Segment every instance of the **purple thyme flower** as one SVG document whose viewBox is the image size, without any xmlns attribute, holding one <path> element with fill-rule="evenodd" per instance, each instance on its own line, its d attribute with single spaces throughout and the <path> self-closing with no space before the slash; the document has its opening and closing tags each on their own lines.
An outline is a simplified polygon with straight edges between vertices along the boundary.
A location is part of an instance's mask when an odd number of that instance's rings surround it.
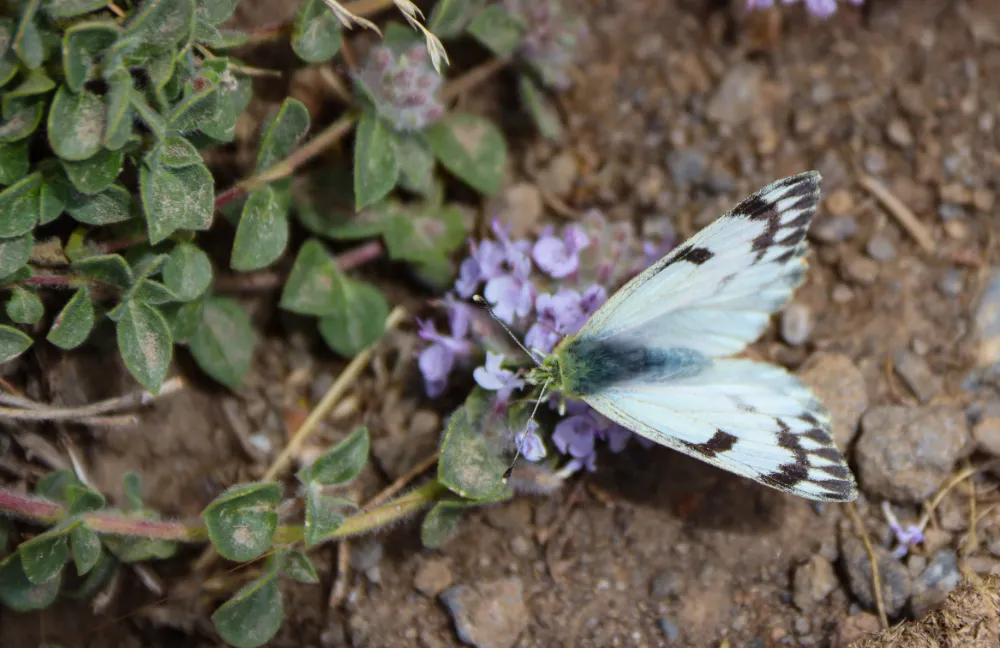
<svg viewBox="0 0 1000 648">
<path fill-rule="evenodd" d="M 454 365 L 457 356 L 470 354 L 472 350 L 471 342 L 465 339 L 469 331 L 470 319 L 470 306 L 450 299 L 446 299 L 449 312 L 450 335 L 444 335 L 438 332 L 432 321 L 419 321 L 418 335 L 421 339 L 432 343 L 419 354 L 418 364 L 425 381 L 426 390 L 429 397 L 437 397 L 444 391 L 448 375 Z"/>
<path fill-rule="evenodd" d="M 479 386 L 488 390 L 497 391 L 497 402 L 504 405 L 509 401 L 510 395 L 515 389 L 520 389 L 524 387 L 524 380 L 518 377 L 514 372 L 502 368 L 503 354 L 495 354 L 487 351 L 485 366 L 477 367 L 473 373 L 474 379 Z"/>
<path fill-rule="evenodd" d="M 379 115 L 401 131 L 421 131 L 444 115 L 444 106 L 437 95 L 443 80 L 433 68 L 424 44 L 420 43 L 412 46 L 397 55 L 389 46 L 381 45 L 374 48 L 355 79 L 370 97 Z"/>
<path fill-rule="evenodd" d="M 887 501 L 883 501 L 882 508 L 890 529 L 894 534 L 897 546 L 893 553 L 895 557 L 900 558 L 904 557 L 908 552 L 910 548 L 925 541 L 925 538 L 921 528 L 915 525 L 907 525 L 904 527 L 900 524 Z"/>
<path fill-rule="evenodd" d="M 545 85 L 557 90 L 566 89 L 571 85 L 569 69 L 577 58 L 580 41 L 587 35 L 586 27 L 581 19 L 572 12 L 564 9 L 558 0 L 503 0 L 508 13 L 522 23 L 526 30 L 517 54 L 535 68 Z"/>
<path fill-rule="evenodd" d="M 532 251 L 532 257 L 540 269 L 554 278 L 561 278 L 569 276 L 577 271 L 580 264 L 579 251 L 589 246 L 589 238 L 580 226 L 566 226 L 562 239 L 553 235 L 551 231 L 544 234 L 535 244 Z"/>
<path fill-rule="evenodd" d="M 545 457 L 547 453 L 544 443 L 537 432 L 539 426 L 536 421 L 530 420 L 525 429 L 517 433 L 515 441 L 519 446 L 522 454 L 528 461 L 535 462 L 539 461 Z"/>
<path fill-rule="evenodd" d="M 536 348 L 548 354 L 563 336 L 575 334 L 587 320 L 607 298 L 607 293 L 601 286 L 593 285 L 582 296 L 572 289 L 561 289 L 554 295 L 546 293 L 538 295 L 536 302 L 537 319 L 528 332 L 524 342 L 530 348 Z"/>
<path fill-rule="evenodd" d="M 808 12 L 820 18 L 827 18 L 837 11 L 837 0 L 804 0 L 805 5 Z M 766 8 L 773 6 L 773 0 L 747 0 L 747 5 L 749 9 Z M 864 0 L 840 0 L 848 2 L 856 6 L 863 4 Z M 782 4 L 792 4 L 800 0 L 782 0 Z"/>
<path fill-rule="evenodd" d="M 568 475 L 583 467 L 593 471 L 596 464 L 596 450 L 595 443 L 598 438 L 606 440 L 611 451 L 615 453 L 621 452 L 626 446 L 629 439 L 634 436 L 632 432 L 608 419 L 582 402 L 571 402 L 566 405 L 569 415 L 556 425 L 551 439 L 559 451 L 570 456 L 575 462 L 571 461 L 563 470 Z"/>
</svg>

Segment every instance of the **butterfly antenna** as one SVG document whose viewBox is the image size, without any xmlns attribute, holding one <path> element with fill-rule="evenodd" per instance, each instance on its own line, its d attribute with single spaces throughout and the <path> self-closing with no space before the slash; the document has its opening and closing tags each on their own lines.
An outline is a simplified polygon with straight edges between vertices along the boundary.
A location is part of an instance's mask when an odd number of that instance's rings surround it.
<svg viewBox="0 0 1000 648">
<path fill-rule="evenodd" d="M 502 475 L 502 480 L 505 485 L 510 478 L 516 463 L 521 455 L 523 443 L 527 437 L 527 433 L 534 418 L 536 413 L 544 399 L 546 391 L 551 381 L 546 381 L 543 385 L 540 392 L 539 397 L 525 426 L 525 428 L 516 443 L 516 452 L 514 458 L 509 466 Z"/>
<path fill-rule="evenodd" d="M 475 303 L 483 307 L 490 315 L 507 333 L 514 341 L 529 357 L 538 367 L 542 367 L 542 365 L 535 356 L 518 338 L 503 321 L 495 313 L 485 298 L 477 294 L 471 298 Z"/>
</svg>

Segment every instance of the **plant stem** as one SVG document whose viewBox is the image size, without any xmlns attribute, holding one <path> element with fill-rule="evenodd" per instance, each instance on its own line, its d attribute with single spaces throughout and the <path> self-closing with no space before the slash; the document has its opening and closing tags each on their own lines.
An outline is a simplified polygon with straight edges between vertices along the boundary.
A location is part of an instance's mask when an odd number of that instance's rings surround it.
<svg viewBox="0 0 1000 648">
<path fill-rule="evenodd" d="M 253 293 L 277 289 L 283 287 L 288 277 L 287 273 L 280 273 L 276 271 L 270 270 L 254 273 L 244 273 L 220 276 L 215 285 L 215 290 L 224 293 Z M 381 242 L 376 240 L 367 242 L 344 252 L 336 256 L 335 260 L 339 268 L 343 271 L 347 271 L 363 265 L 381 256 L 385 250 Z"/>
</svg>

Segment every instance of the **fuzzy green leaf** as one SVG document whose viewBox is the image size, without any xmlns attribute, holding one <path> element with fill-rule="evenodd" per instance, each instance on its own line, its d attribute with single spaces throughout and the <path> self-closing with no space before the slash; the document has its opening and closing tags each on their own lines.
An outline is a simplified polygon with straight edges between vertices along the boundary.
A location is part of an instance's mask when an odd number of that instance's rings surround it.
<svg viewBox="0 0 1000 648">
<path fill-rule="evenodd" d="M 284 618 L 283 604 L 278 582 L 278 571 L 274 567 L 265 571 L 261 577 L 240 589 L 236 594 L 214 612 L 211 618 L 217 631 L 224 641 L 236 648 L 256 648 L 265 644 L 276 635 Z"/>
<path fill-rule="evenodd" d="M 123 491 L 127 505 L 125 510 L 136 511 L 143 509 L 142 485 L 141 476 L 134 472 L 129 471 L 123 477 Z"/>
<path fill-rule="evenodd" d="M 6 238 L 19 236 L 31 232 L 39 220 L 39 193 L 42 180 L 41 173 L 35 172 L 0 192 L 0 212 L 3 216 L 0 220 L 0 237 Z"/>
<path fill-rule="evenodd" d="M 0 239 L 0 279 L 4 279 L 25 266 L 30 258 L 33 247 L 33 238 L 30 232 L 18 237 Z"/>
<path fill-rule="evenodd" d="M 367 427 L 359 426 L 351 434 L 318 458 L 310 465 L 301 469 L 297 474 L 297 478 L 305 485 L 319 485 L 326 486 L 346 483 L 356 477 L 364 467 L 368 460 L 370 445 L 370 436 Z"/>
<path fill-rule="evenodd" d="M 84 160 L 91 157 L 100 150 L 106 126 L 106 112 L 104 103 L 101 97 L 86 90 L 76 94 L 65 86 L 61 86 L 53 99 L 48 121 L 48 137 L 53 150 L 59 157 L 68 160 Z"/>
<path fill-rule="evenodd" d="M 345 508 L 356 508 L 355 504 L 349 500 L 342 498 L 323 495 L 317 486 L 309 489 L 306 500 L 306 507 L 304 540 L 307 547 L 312 547 L 325 541 L 332 537 L 343 524 L 346 519 L 344 512 Z"/>
<path fill-rule="evenodd" d="M 277 508 L 280 504 L 281 494 L 280 485 L 275 482 L 238 484 L 230 487 L 208 505 L 202 513 L 211 542 L 223 557 L 238 562 L 245 562 L 260 557 L 270 548 L 278 523 Z"/>
<path fill-rule="evenodd" d="M 280 302 L 281 308 L 300 314 L 321 316 L 330 313 L 332 299 L 340 274 L 333 260 L 320 242 L 314 239 L 309 239 L 302 245 L 285 285 Z"/>
<path fill-rule="evenodd" d="M 452 39 L 461 36 L 474 15 L 479 11 L 485 3 L 484 0 L 439 0 L 427 20 L 427 28 L 434 34 L 442 39 Z"/>
<path fill-rule="evenodd" d="M 130 99 L 134 88 L 131 75 L 126 69 L 121 69 L 112 75 L 108 81 L 109 90 L 105 97 L 107 110 L 106 127 L 102 142 L 107 149 L 118 150 L 125 146 L 128 142 L 133 130 L 134 112 Z"/>
<path fill-rule="evenodd" d="M 39 224 L 44 225 L 53 221 L 62 214 L 71 198 L 77 193 L 72 186 L 57 159 L 53 158 L 38 165 L 43 177 L 39 200 Z"/>
<path fill-rule="evenodd" d="M 208 78 L 212 78 L 218 87 L 218 113 L 215 119 L 202 125 L 200 129 L 202 133 L 220 141 L 229 142 L 235 140 L 236 124 L 239 116 L 244 112 L 252 97 L 252 83 L 250 77 L 244 74 L 228 69 L 228 62 L 223 59 L 215 59 L 211 61 L 206 61 L 203 67 L 203 74 Z M 227 68 L 217 71 L 213 70 L 211 64 L 221 62 L 226 64 Z"/>
<path fill-rule="evenodd" d="M 124 305 L 124 310 L 117 322 L 117 336 L 119 348 L 126 366 L 139 383 L 151 393 L 156 394 L 164 381 L 172 356 L 173 342 L 169 326 L 161 313 L 153 306 L 133 300 Z"/>
<path fill-rule="evenodd" d="M 123 289 L 129 288 L 135 281 L 135 277 L 130 266 L 120 254 L 109 254 L 77 260 L 70 267 L 84 275 Z"/>
<path fill-rule="evenodd" d="M 212 86 L 183 98 L 176 106 L 168 119 L 168 127 L 174 131 L 185 132 L 197 130 L 203 126 L 214 121 L 219 111 L 218 87 Z"/>
<path fill-rule="evenodd" d="M 471 35 L 500 58 L 506 58 L 512 55 L 523 40 L 526 31 L 524 26 L 519 20 L 509 13 L 503 4 L 496 4 L 486 8 L 477 15 L 469 25 L 467 31 Z"/>
<path fill-rule="evenodd" d="M 496 495 L 504 486 L 502 476 L 507 467 L 502 455 L 500 444 L 486 432 L 494 432 L 498 425 L 504 425 L 492 412 L 492 394 L 477 386 L 470 394 L 463 405 L 452 414 L 445 431 L 438 468 L 438 479 L 443 485 L 464 498 L 480 500 Z"/>
<path fill-rule="evenodd" d="M 133 217 L 131 209 L 132 197 L 128 190 L 120 183 L 116 182 L 99 193 L 92 195 L 88 195 L 71 189 L 65 208 L 72 218 L 78 222 L 90 225 L 107 225 L 128 220 Z"/>
<path fill-rule="evenodd" d="M 300 58 L 309 63 L 318 63 L 328 60 L 338 52 L 342 43 L 342 27 L 339 20 L 323 0 L 306 0 L 299 10 L 293 26 L 291 42 L 294 51 Z"/>
<path fill-rule="evenodd" d="M 390 257 L 394 259 L 421 262 L 434 262 L 453 250 L 465 240 L 465 219 L 460 208 L 453 206 L 419 208 L 406 211 L 397 209 L 392 212 L 386 223 L 383 234 Z"/>
<path fill-rule="evenodd" d="M 310 178 L 308 189 L 296 192 L 293 197 L 295 202 L 296 214 L 303 226 L 316 235 L 339 240 L 365 239 L 381 234 L 388 209 L 388 202 L 378 203 L 362 211 L 354 211 L 353 179 L 349 170 L 327 168 L 315 172 Z"/>
<path fill-rule="evenodd" d="M 20 20 L 11 47 L 27 68 L 32 69 L 40 67 L 44 61 L 45 55 L 45 48 L 41 33 L 38 28 L 36 20 L 36 14 L 40 4 L 40 0 L 27 0 L 22 3 Z"/>
<path fill-rule="evenodd" d="M 124 161 L 124 154 L 120 151 L 111 151 L 102 148 L 94 155 L 86 160 L 78 161 L 61 160 L 66 175 L 77 190 L 86 194 L 97 194 L 108 188 L 114 183 L 121 171 Z"/>
<path fill-rule="evenodd" d="M 190 301 L 202 295 L 208 288 L 212 280 L 212 264 L 207 254 L 196 246 L 189 243 L 181 243 L 172 250 L 170 258 L 162 270 L 162 276 L 165 284 L 180 300 Z"/>
<path fill-rule="evenodd" d="M 15 358 L 28 349 L 32 343 L 32 339 L 27 335 L 18 329 L 4 325 L 0 325 L 0 363 L 5 363 Z"/>
<path fill-rule="evenodd" d="M 73 18 L 103 9 L 107 6 L 107 0 L 46 0 L 45 12 L 53 18 L 60 19 Z"/>
<path fill-rule="evenodd" d="M 193 356 L 201 369 L 224 385 L 233 389 L 238 388 L 250 367 L 255 343 L 253 330 L 248 316 L 244 309 L 230 299 L 219 297 L 211 297 L 205 301 L 201 323 L 188 342 Z"/>
<path fill-rule="evenodd" d="M 157 139 L 162 139 L 166 133 L 166 122 L 164 118 L 156 109 L 151 106 L 142 93 L 137 90 L 133 89 L 129 93 L 129 102 L 139 119 L 153 132 Z"/>
<path fill-rule="evenodd" d="M 321 317 L 318 324 L 321 335 L 328 346 L 342 356 L 352 357 L 376 342 L 384 332 L 389 309 L 386 299 L 378 289 L 370 284 L 340 275 L 331 310 L 327 315 Z"/>
<path fill-rule="evenodd" d="M 542 136 L 553 141 L 561 140 L 563 136 L 563 127 L 559 113 L 546 96 L 544 91 L 534 80 L 530 75 L 521 74 L 518 82 L 521 99 L 531 117 Z"/>
<path fill-rule="evenodd" d="M 94 310 L 88 287 L 83 287 L 77 291 L 64 307 L 55 320 L 47 336 L 48 341 L 61 349 L 68 350 L 75 348 L 84 342 L 89 335 L 94 325 Z"/>
<path fill-rule="evenodd" d="M 281 568 L 281 572 L 299 582 L 310 584 L 315 584 L 319 583 L 319 576 L 313 563 L 305 553 L 295 550 L 290 550 L 280 554 Z"/>
<path fill-rule="evenodd" d="M 120 29 L 113 21 L 95 20 L 76 23 L 70 26 L 64 33 L 62 44 L 63 67 L 67 86 L 74 92 L 79 92 L 87 80 L 91 77 L 101 55 L 116 41 L 120 34 Z"/>
<path fill-rule="evenodd" d="M 19 85 L 3 94 L 2 104 L 4 116 L 11 114 L 19 108 L 20 102 L 26 99 L 46 94 L 55 88 L 56 84 L 43 69 L 31 70 Z"/>
<path fill-rule="evenodd" d="M 394 142 L 396 154 L 400 169 L 399 182 L 403 188 L 425 197 L 431 197 L 435 191 L 434 180 L 434 171 L 435 161 L 434 156 L 427 144 L 419 135 L 411 134 L 396 133 Z"/>
<path fill-rule="evenodd" d="M 78 575 L 83 575 L 89 572 L 97 563 L 101 557 L 102 547 L 100 539 L 96 533 L 82 524 L 73 528 L 70 535 L 71 554 L 77 570 Z"/>
<path fill-rule="evenodd" d="M 32 96 L 12 101 L 4 101 L 3 122 L 0 126 L 0 142 L 15 142 L 23 139 L 35 132 L 42 120 L 46 103 L 42 97 Z"/>
<path fill-rule="evenodd" d="M 361 117 L 358 125 L 355 143 L 354 188 L 356 209 L 360 210 L 381 200 L 393 189 L 397 182 L 399 174 L 399 163 L 390 128 L 372 112 L 364 112 Z"/>
<path fill-rule="evenodd" d="M 18 548 L 21 555 L 21 566 L 29 581 L 36 585 L 41 585 L 56 577 L 70 556 L 68 541 L 72 526 L 62 526 L 50 530 L 22 543 Z"/>
<path fill-rule="evenodd" d="M 214 180 L 204 164 L 193 164 L 180 168 L 168 168 L 164 166 L 149 167 L 144 165 L 140 171 L 140 184 L 142 203 L 146 216 L 150 243 L 154 245 L 164 240 L 179 229 L 205 230 L 210 227 L 214 210 Z"/>
<path fill-rule="evenodd" d="M 204 316 L 204 300 L 198 300 L 163 305 L 161 309 L 170 324 L 172 333 L 175 343 L 182 344 L 188 344 L 200 327 Z"/>
<path fill-rule="evenodd" d="M 44 314 L 44 306 L 36 293 L 19 286 L 15 286 L 10 297 L 5 306 L 6 314 L 14 323 L 28 325 L 32 325 L 38 322 Z"/>
<path fill-rule="evenodd" d="M 453 174 L 471 187 L 484 194 L 493 195 L 499 191 L 504 177 L 506 161 L 506 142 L 497 127 L 491 122 L 476 115 L 461 113 L 451 113 L 425 130 L 424 134 L 437 159 Z"/>
<path fill-rule="evenodd" d="M 194 0 L 146 0 L 141 5 L 139 10 L 132 15 L 126 25 L 126 34 L 138 36 L 141 40 L 145 49 L 153 51 L 169 48 L 191 34 L 193 28 L 195 11 Z"/>
<path fill-rule="evenodd" d="M 19 64 L 16 55 L 9 46 L 16 30 L 14 22 L 6 18 L 0 18 L 0 87 L 4 86 L 13 79 L 19 68 Z"/>
<path fill-rule="evenodd" d="M 36 482 L 34 493 L 38 496 L 53 500 L 60 503 L 67 503 L 67 491 L 70 486 L 80 486 L 80 481 L 72 471 L 68 469 L 61 469 L 50 472 L 46 474 Z"/>
<path fill-rule="evenodd" d="M 22 558 L 20 552 L 10 555 L 0 562 L 0 602 L 17 612 L 25 612 L 44 609 L 53 603 L 58 596 L 61 583 L 61 571 L 55 577 L 39 585 L 33 584 L 27 577 L 22 567 Z"/>
<path fill-rule="evenodd" d="M 6 143 L 0 142 L 0 185 L 8 185 L 13 184 L 29 173 L 29 158 L 28 139 L 13 143 Z"/>
<path fill-rule="evenodd" d="M 212 25 L 216 25 L 225 21 L 233 15 L 238 4 L 239 0 L 197 0 L 196 5 L 196 16 L 200 19 Z"/>
<path fill-rule="evenodd" d="M 108 550 L 120 561 L 126 563 L 134 563 L 171 558 L 177 551 L 177 543 L 163 540 L 154 540 L 138 537 L 116 536 L 104 535 L 103 541 Z"/>
<path fill-rule="evenodd" d="M 310 120 L 308 110 L 300 101 L 292 98 L 287 98 L 262 135 L 261 143 L 258 154 L 256 169 L 262 171 L 267 169 L 290 153 L 309 129 Z"/>
<path fill-rule="evenodd" d="M 289 227 L 286 208 L 278 200 L 276 192 L 269 186 L 264 186 L 251 194 L 245 203 L 234 241 L 230 266 L 235 270 L 242 271 L 257 270 L 268 266 L 281 257 L 287 244 L 289 232 Z"/>
<path fill-rule="evenodd" d="M 159 305 L 171 303 L 178 301 L 177 295 L 161 283 L 152 279 L 142 278 L 136 285 L 134 290 L 131 294 L 132 299 L 152 305 Z"/>
<path fill-rule="evenodd" d="M 96 491 L 84 485 L 80 484 L 70 483 L 64 488 L 65 500 L 69 508 L 70 515 L 78 515 L 102 509 L 106 505 L 106 501 L 103 495 Z"/>
<path fill-rule="evenodd" d="M 202 157 L 196 148 L 185 138 L 178 136 L 171 136 L 166 138 L 154 149 L 150 155 L 155 164 L 159 164 L 172 168 L 179 168 L 202 163 Z"/>
</svg>

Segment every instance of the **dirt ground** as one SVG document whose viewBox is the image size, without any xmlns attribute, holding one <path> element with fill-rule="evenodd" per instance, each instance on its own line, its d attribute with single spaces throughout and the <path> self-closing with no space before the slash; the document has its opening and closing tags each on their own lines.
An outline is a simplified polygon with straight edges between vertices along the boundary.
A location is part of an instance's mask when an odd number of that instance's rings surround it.
<svg viewBox="0 0 1000 648">
<path fill-rule="evenodd" d="M 917 402 L 888 364 L 899 347 L 915 347 L 941 385 L 936 401 L 963 407 L 982 397 L 962 389 L 974 361 L 967 333 L 989 266 L 1000 263 L 993 235 L 1000 163 L 1000 4 L 993 1 L 871 0 L 862 11 L 846 6 L 830 21 L 811 20 L 799 6 L 748 16 L 740 5 L 696 0 L 626 2 L 573 0 L 592 32 L 587 61 L 559 103 L 569 132 L 563 144 L 542 143 L 515 127 L 510 181 L 534 184 L 553 202 L 578 210 L 593 207 L 641 223 L 667 216 L 684 238 L 743 197 L 773 179 L 814 168 L 823 172 L 825 204 L 813 228 L 814 250 L 807 282 L 795 298 L 815 322 L 806 343 L 789 345 L 775 329 L 753 348 L 756 354 L 796 370 L 819 351 L 845 354 L 864 377 L 868 406 Z M 621 455 L 602 457 L 598 472 L 581 476 L 550 497 L 527 497 L 467 515 L 456 537 L 439 551 L 421 549 L 417 521 L 351 543 L 352 565 L 343 604 L 328 605 L 337 571 L 335 547 L 317 554 L 323 586 L 283 583 L 287 621 L 271 646 L 461 646 L 452 614 L 437 594 L 456 584 L 467 609 L 479 605 L 479 625 L 518 637 L 515 646 L 840 646 L 880 627 L 873 611 L 852 592 L 838 537 L 854 533 L 844 505 L 819 506 L 766 489 L 667 450 L 633 445 Z M 322 349 L 303 323 L 274 311 L 274 293 L 246 298 L 262 337 L 249 385 L 232 397 L 200 380 L 147 411 L 141 429 L 83 436 L 73 429 L 95 482 L 114 497 L 127 469 L 141 473 L 150 503 L 172 517 L 192 517 L 227 485 L 260 476 L 267 461 L 245 438 L 248 430 L 281 443 L 284 428 L 293 427 L 344 364 Z M 88 602 L 67 601 L 30 616 L 0 610 L 0 645 L 7 646 L 216 646 L 207 614 L 238 585 L 231 574 L 216 575 L 207 583 L 189 574 L 191 551 L 168 563 L 147 565 L 166 590 L 158 597 L 131 571 L 100 613 Z M 335 440 L 363 419 L 372 429 L 375 459 L 355 488 L 367 498 L 434 449 L 441 419 L 451 404 L 426 401 L 412 357 L 416 337 L 411 327 L 391 336 L 353 395 L 327 427 L 326 439 Z M 41 398 L 74 405 L 122 393 L 129 384 L 110 353 L 97 349 L 63 358 L 46 354 L 21 368 L 43 371 L 27 381 Z M 1000 519 L 988 503 L 979 505 L 978 546 L 968 546 L 960 523 L 937 530 L 935 544 L 959 550 L 964 573 L 985 575 L 1000 570 L 1000 560 L 985 545 L 1000 534 Z M 817 556 L 836 567 L 831 593 L 803 609 L 794 602 L 796 570 Z M 876 177 L 914 213 L 931 239 L 923 246 L 860 182 L 864 174 Z M 513 86 L 502 73 L 469 103 L 517 125 L 519 118 L 503 99 Z M 384 282 L 391 298 L 418 312 L 427 296 L 377 264 L 361 273 Z M 862 496 L 858 508 L 875 540 L 887 546 L 888 532 L 879 507 Z M 248 2 L 243 19 L 274 23 L 280 3 Z M 857 231 L 848 238 L 815 230 L 838 215 L 854 221 Z M 940 510 L 962 519 L 967 495 L 944 499 Z M 888 242 L 895 254 L 873 249 L 873 238 Z M 896 513 L 916 519 L 918 508 L 899 507 Z M 945 214 L 942 204 L 958 205 L 961 215 Z M 544 222 L 566 218 L 547 209 Z"/>
</svg>

